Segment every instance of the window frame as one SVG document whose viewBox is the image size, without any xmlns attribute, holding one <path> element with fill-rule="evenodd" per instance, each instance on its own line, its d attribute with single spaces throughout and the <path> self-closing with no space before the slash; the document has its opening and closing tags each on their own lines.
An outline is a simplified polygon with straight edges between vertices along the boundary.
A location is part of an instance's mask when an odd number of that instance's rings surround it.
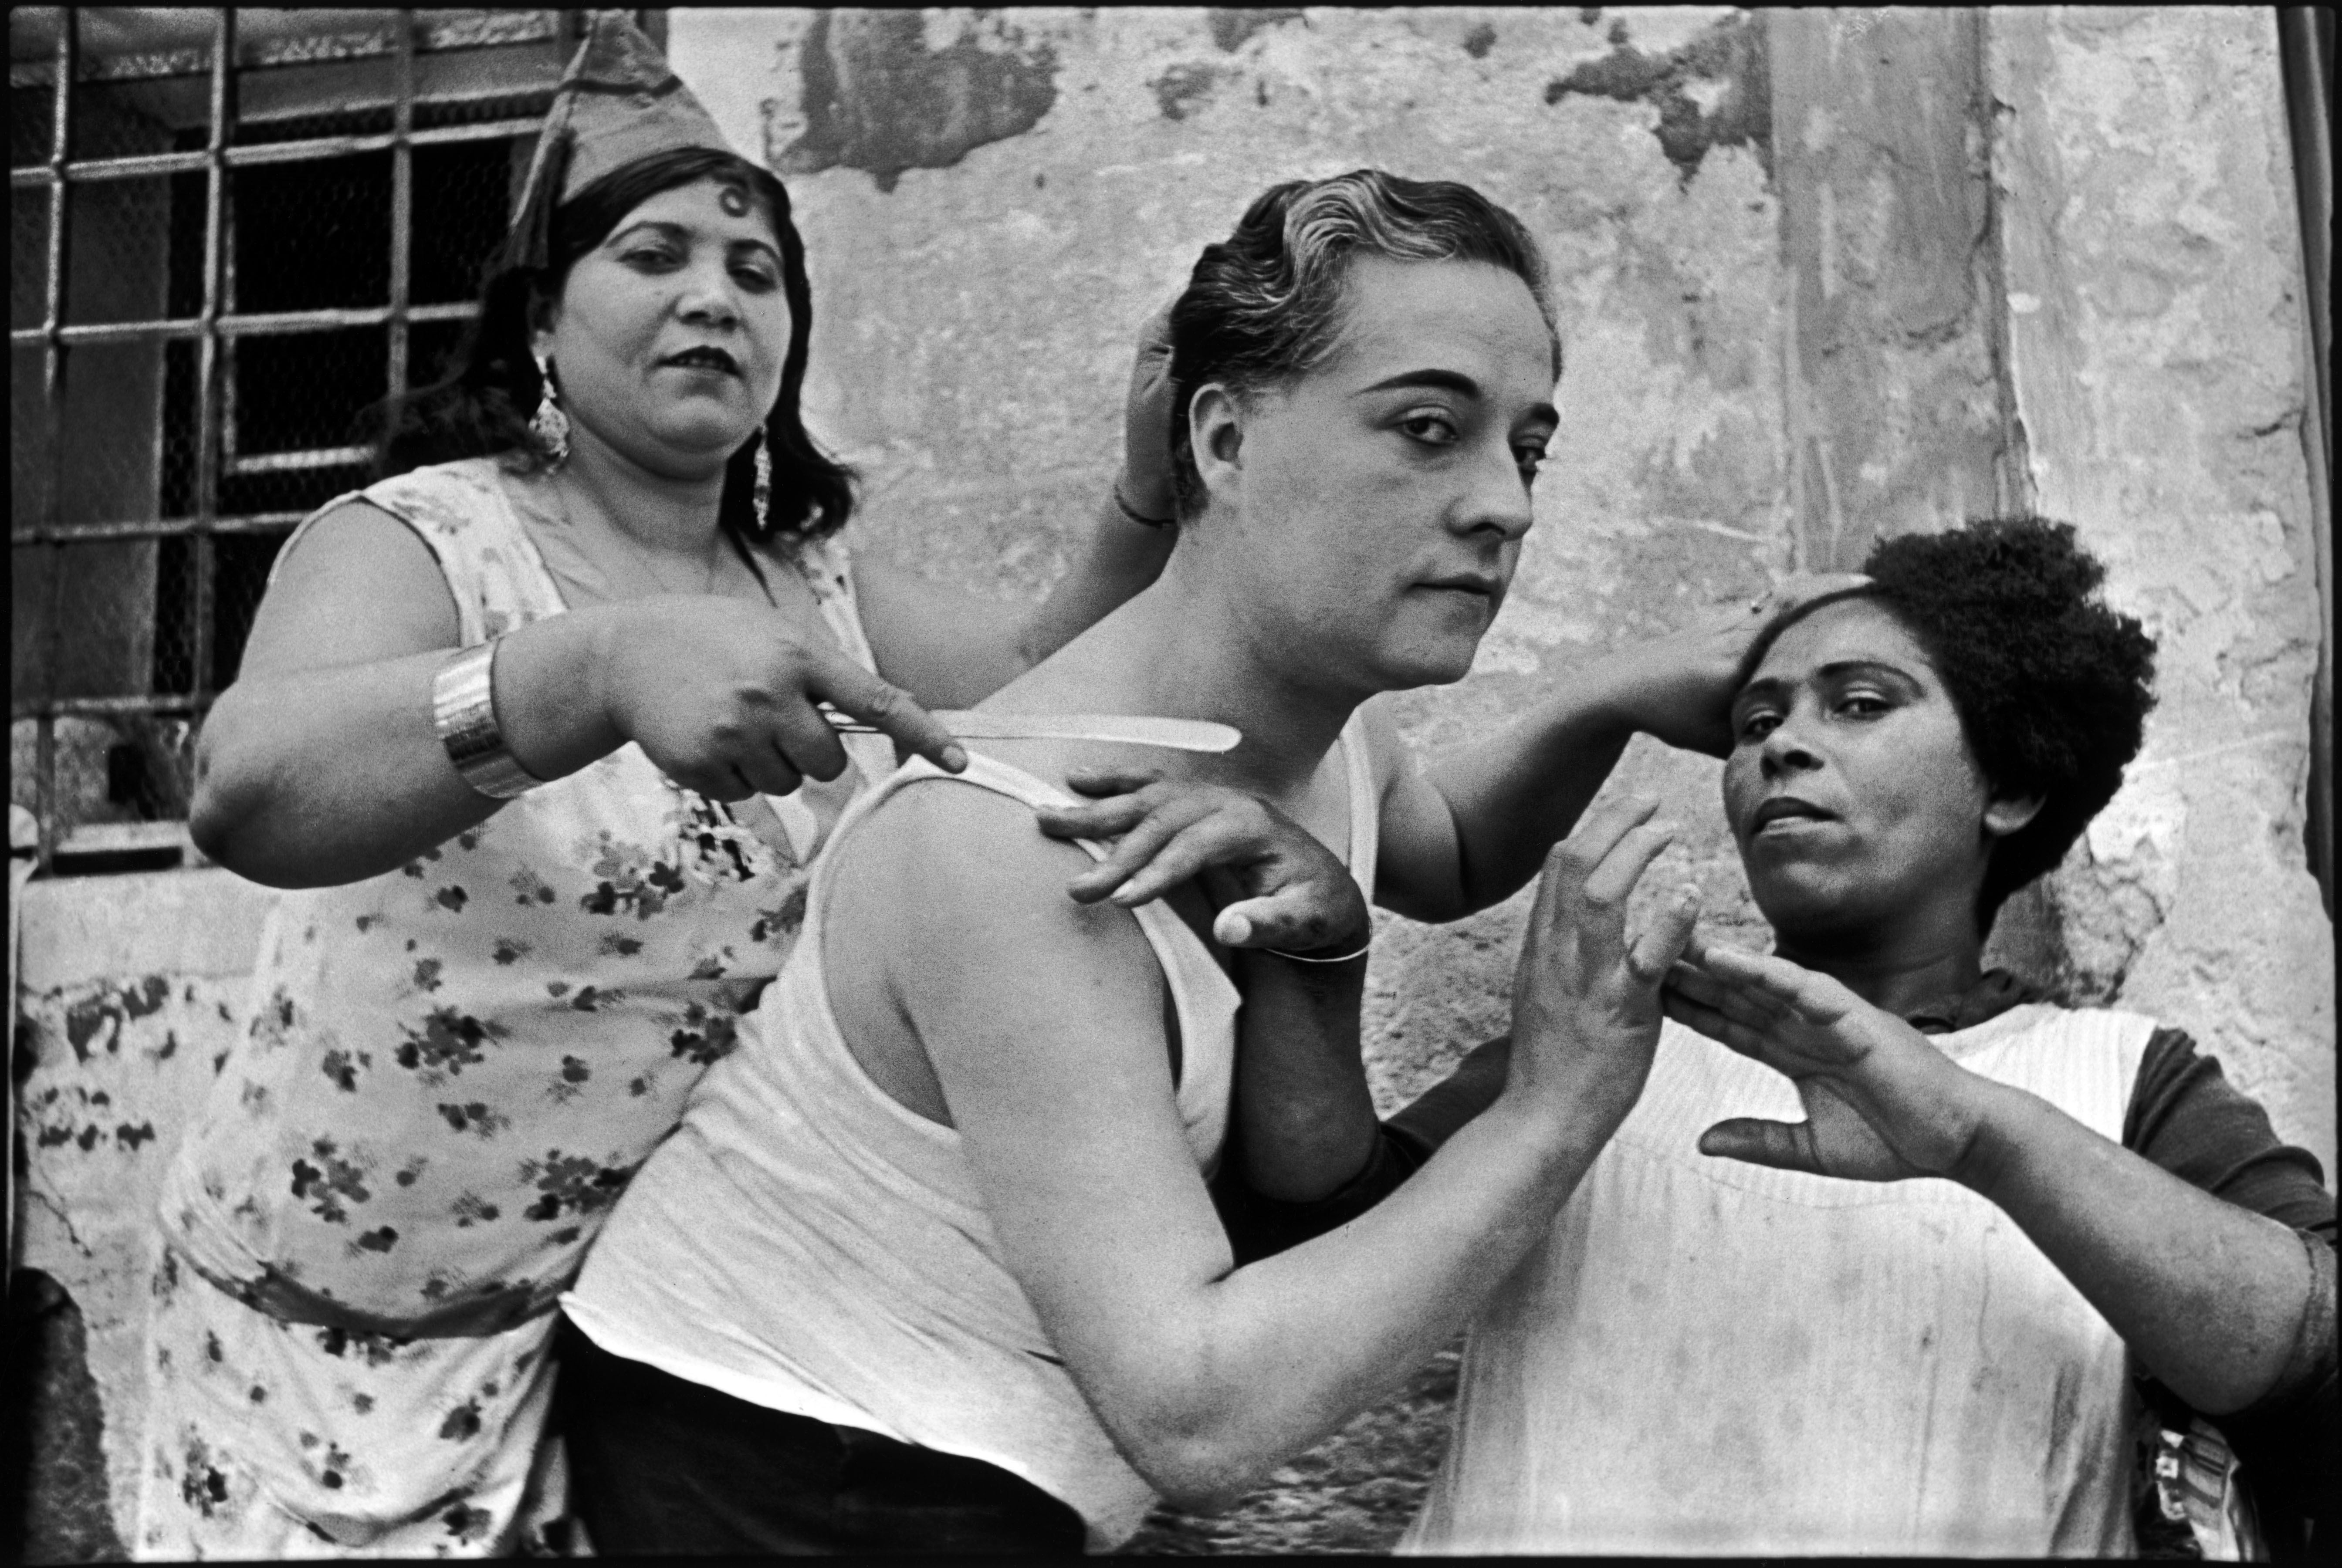
<svg viewBox="0 0 2342 1568">
<path fill-rule="evenodd" d="M 582 35 L 584 13 L 564 10 L 509 14 L 391 11 L 386 42 L 341 40 L 336 58 L 392 56 L 392 127 L 387 132 L 235 145 L 241 74 L 315 57 L 296 36 L 273 58 L 239 62 L 237 8 L 212 10 L 205 146 L 200 150 L 83 159 L 72 155 L 75 95 L 84 83 L 80 8 L 57 7 L 47 161 L 11 170 L 12 193 L 45 188 L 48 220 L 41 325 L 11 330 L 11 350 L 42 349 L 41 394 L 53 422 L 62 418 L 69 352 L 85 346 L 192 340 L 196 344 L 195 483 L 188 515 L 65 523 L 66 442 L 53 426 L 42 516 L 11 520 L 11 554 L 45 547 L 50 564 L 45 690 L 12 702 L 12 724 L 33 719 L 39 869 L 52 872 L 61 849 L 75 854 L 178 850 L 183 864 L 201 864 L 178 821 L 91 825 L 65 841 L 60 834 L 55 721 L 61 717 L 182 716 L 196 724 L 213 701 L 216 537 L 288 533 L 302 512 L 222 513 L 222 481 L 243 474 L 345 465 L 366 460 L 371 449 L 350 446 L 243 455 L 233 451 L 231 362 L 238 339 L 382 326 L 387 333 L 386 394 L 407 389 L 411 327 L 474 318 L 477 303 L 412 304 L 414 153 L 419 147 L 535 136 L 542 124 L 536 117 L 415 128 L 418 53 L 553 40 L 555 58 L 565 65 Z M 382 306 L 244 314 L 232 309 L 230 172 L 270 165 L 307 163 L 385 150 L 392 156 L 389 296 Z M 186 604 L 193 640 L 189 691 L 68 698 L 59 694 L 68 551 L 75 544 L 171 539 L 191 542 Z M 103 181 L 205 175 L 201 305 L 195 316 L 76 325 L 65 319 L 73 189 Z M 185 75 L 192 62 L 165 52 L 92 72 L 91 81 L 122 75 Z M 665 32 L 663 15 L 636 13 L 656 36 Z"/>
</svg>

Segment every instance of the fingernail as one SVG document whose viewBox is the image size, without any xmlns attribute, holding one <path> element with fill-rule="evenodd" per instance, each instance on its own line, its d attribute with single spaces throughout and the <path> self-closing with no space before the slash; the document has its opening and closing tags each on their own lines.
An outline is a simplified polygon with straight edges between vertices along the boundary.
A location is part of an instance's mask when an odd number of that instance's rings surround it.
<svg viewBox="0 0 2342 1568">
<path fill-rule="evenodd" d="M 961 745 L 954 744 L 946 746 L 942 753 L 943 763 L 947 771 L 957 773 L 965 770 L 968 764 L 968 754 Z"/>
</svg>

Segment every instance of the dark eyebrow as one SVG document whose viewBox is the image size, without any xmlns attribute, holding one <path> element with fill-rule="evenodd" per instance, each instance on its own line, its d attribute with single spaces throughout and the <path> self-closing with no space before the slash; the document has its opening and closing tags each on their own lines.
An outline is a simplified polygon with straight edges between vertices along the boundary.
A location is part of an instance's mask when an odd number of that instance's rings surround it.
<svg viewBox="0 0 2342 1568">
<path fill-rule="evenodd" d="M 614 231 L 608 243 L 612 243 L 639 229 L 650 228 L 667 237 L 687 241 L 694 237 L 696 231 L 686 225 L 665 220 L 640 220 Z M 727 247 L 750 246 L 762 250 L 778 260 L 779 253 L 775 245 L 763 239 L 747 237 L 731 239 L 725 242 Z"/>
<path fill-rule="evenodd" d="M 1853 674 L 1876 672 L 1914 687 L 1922 684 L 1900 667 L 1886 661 L 1857 659 L 1834 662 L 1820 667 L 1816 673 L 1822 680 L 1836 680 Z M 1797 684 L 1794 680 L 1778 676 L 1765 676 L 1751 679 L 1735 693 L 1730 706 L 1736 710 L 1745 702 L 1756 697 L 1776 699 Z"/>
<path fill-rule="evenodd" d="M 1392 376 L 1359 391 L 1353 396 L 1363 396 L 1391 390 L 1417 387 L 1451 391 L 1467 399 L 1477 400 L 1483 396 L 1483 390 L 1474 379 L 1459 372 L 1436 368 L 1423 368 Z M 1558 412 L 1549 404 L 1538 403 L 1526 411 L 1531 417 L 1557 425 Z"/>
<path fill-rule="evenodd" d="M 1820 667 L 1818 674 L 1827 678 L 1835 678 L 1852 674 L 1876 672 L 1915 684 L 1919 684 L 1913 675 L 1895 664 L 1880 660 L 1857 659 L 1836 662 Z"/>
</svg>

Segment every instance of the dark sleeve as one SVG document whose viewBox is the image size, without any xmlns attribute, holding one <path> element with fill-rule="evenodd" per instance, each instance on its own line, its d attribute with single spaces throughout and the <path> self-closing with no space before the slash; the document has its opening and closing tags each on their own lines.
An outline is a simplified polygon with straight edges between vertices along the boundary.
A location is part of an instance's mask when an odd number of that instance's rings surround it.
<svg viewBox="0 0 2342 1568">
<path fill-rule="evenodd" d="M 1406 1181 L 1429 1156 L 1430 1151 L 1407 1135 L 1384 1124 L 1364 1167 L 1340 1188 L 1325 1197 L 1306 1202 L 1278 1200 L 1256 1193 L 1236 1173 L 1241 1165 L 1231 1143 L 1210 1189 L 1239 1267 L 1272 1255 L 1331 1231 L 1366 1213 Z"/>
<path fill-rule="evenodd" d="M 2337 1415 L 2336 1206 L 2315 1156 L 2278 1140 L 2262 1106 L 2228 1083 L 2218 1064 L 2180 1030 L 2158 1029 L 2143 1058 L 2124 1126 L 2124 1146 L 2208 1193 L 2291 1226 L 2301 1240 L 2311 1269 L 2312 1290 L 2292 1353 L 2267 1393 L 2242 1411 L 2209 1418 L 2233 1444 L 2275 1551 L 2284 1556 L 2287 1543 L 2304 1543 L 2309 1520 L 2332 1521 L 2331 1479 L 2342 1466 L 2342 1415 Z M 2167 1389 L 2151 1391 L 2159 1407 L 2173 1403 Z"/>
<path fill-rule="evenodd" d="M 1240 1265 L 1279 1253 L 1355 1219 L 1380 1202 L 1427 1162 L 1446 1139 L 1486 1108 L 1504 1086 L 1508 1064 L 1509 1035 L 1485 1042 L 1464 1057 L 1450 1075 L 1382 1124 L 1375 1149 L 1359 1173 L 1335 1193 L 1313 1202 L 1298 1203 L 1266 1198 L 1254 1192 L 1235 1174 L 1241 1166 L 1232 1134 L 1211 1193 Z"/>
</svg>

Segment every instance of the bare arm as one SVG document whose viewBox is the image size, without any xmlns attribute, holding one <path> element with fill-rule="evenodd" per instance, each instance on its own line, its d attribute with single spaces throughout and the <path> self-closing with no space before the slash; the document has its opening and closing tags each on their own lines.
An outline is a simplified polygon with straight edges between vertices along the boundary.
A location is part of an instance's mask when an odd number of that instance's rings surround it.
<svg viewBox="0 0 2342 1568">
<path fill-rule="evenodd" d="M 1156 580 L 1176 542 L 1169 459 L 1168 303 L 1143 326 L 1126 398 L 1124 464 L 1121 472 L 1096 511 L 1091 535 L 1069 568 L 1038 606 L 1019 607 L 942 587 L 881 563 L 866 564 L 858 572 L 865 622 L 881 671 L 933 707 L 970 707 L 1014 680 Z M 1153 528 L 1131 520 L 1117 496 L 1141 516 L 1167 521 Z"/>
<path fill-rule="evenodd" d="M 1669 1015 L 1792 1077 L 1808 1115 L 1801 1124 L 1741 1119 L 1720 1124 L 1701 1137 L 1703 1153 L 1860 1181 L 1937 1175 L 1959 1182 L 2001 1207 L 2120 1334 L 2151 1373 L 2194 1408 L 2212 1416 L 2246 1408 L 2270 1387 L 2291 1354 L 2317 1280 L 2292 1229 L 2210 1195 L 2090 1130 L 2044 1099 L 1967 1072 L 1902 1020 L 1866 1003 L 1836 981 L 1782 960 L 1710 948 L 1677 967 L 1667 992 Z"/>
<path fill-rule="evenodd" d="M 1591 680 L 1577 680 L 1550 694 L 1530 713 L 1491 738 L 1400 774 L 1386 792 L 1377 903 L 1410 918 L 1435 924 L 1453 921 L 1506 898 L 1533 877 L 1546 851 L 1569 831 L 1622 755 L 1636 726 Z"/>
<path fill-rule="evenodd" d="M 924 580 L 910 571 L 866 556 L 856 561 L 856 576 L 863 622 L 882 674 L 934 708 L 970 708 L 1021 674 L 1153 582 L 1169 555 L 1175 532 L 1146 528 L 1129 522 L 1108 496 L 1097 509 L 1094 533 L 1072 565 L 1040 604 L 1028 606 L 991 599 Z"/>
<path fill-rule="evenodd" d="M 1144 1475 L 1175 1500 L 1207 1503 L 1232 1495 L 1393 1386 L 1462 1324 L 1536 1239 L 1639 1091 L 1656 1034 L 1656 978 L 1683 930 L 1655 932 L 1628 954 L 1622 916 L 1627 892 L 1665 842 L 1629 813 L 1607 813 L 1556 857 L 1531 924 L 1516 1004 L 1522 1050 L 1505 1095 L 1397 1194 L 1348 1228 L 1238 1271 L 1174 1114 L 1158 968 L 1129 915 L 1064 897 L 1073 864 L 1016 847 L 1017 811 L 969 793 L 931 788 L 897 797 L 888 809 L 926 794 L 923 811 L 851 844 L 886 864 L 839 873 L 877 889 L 919 884 L 922 899 L 881 897 L 891 919 L 833 933 L 841 952 L 871 944 L 893 995 L 933 1064 L 1010 1266 L 1105 1425 Z"/>
<path fill-rule="evenodd" d="M 355 502 L 322 519 L 285 558 L 260 607 L 237 681 L 215 704 L 202 731 L 190 829 L 208 854 L 248 879 L 285 888 L 342 884 L 386 872 L 488 816 L 503 804 L 477 794 L 454 769 L 432 724 L 431 682 L 459 636 L 455 606 L 432 553 L 404 524 L 376 507 Z M 845 754 L 810 703 L 818 696 L 883 724 L 924 754 L 944 763 L 950 738 L 925 714 L 843 656 L 799 641 L 778 612 L 734 601 L 694 596 L 589 608 L 523 625 L 502 639 L 495 668 L 495 707 L 509 750 L 525 769 L 545 780 L 573 773 L 632 739 L 677 781 L 722 800 L 796 788 L 800 772 L 835 777 Z"/>
<path fill-rule="evenodd" d="M 1638 730 L 1677 747 L 1721 756 L 1729 750 L 1728 704 L 1748 652 L 1766 627 L 1816 598 L 1861 584 L 1857 575 L 1793 577 L 1752 606 L 1723 613 L 1713 623 L 1612 654 L 1546 692 L 1525 714 L 1495 736 L 1444 754 L 1396 782 L 1386 806 L 1384 854 L 1376 901 L 1411 918 L 1434 923 L 1451 921 L 1503 901 L 1535 875 L 1546 850 L 1568 832 Z"/>
<path fill-rule="evenodd" d="M 2288 1360 L 2317 1280 L 2299 1242 L 2288 1226 L 2215 1198 L 2087 1128 L 2044 1100 L 1995 1084 L 1972 1164 L 1959 1179 L 2007 1213 L 2070 1282 L 2102 1313 L 2154 1374 L 2197 1409 L 2213 1416 L 2246 1408 L 2268 1390 Z"/>
<path fill-rule="evenodd" d="M 1330 847 L 1263 800 L 1244 791 L 1141 771 L 1077 769 L 1068 781 L 1080 793 L 1106 798 L 1074 806 L 1042 806 L 1036 814 L 1044 834 L 1056 838 L 1115 839 L 1113 851 L 1067 884 L 1074 900 L 1134 909 L 1200 876 L 1219 908 L 1212 928 L 1216 942 L 1240 950 L 1245 1004 L 1239 1015 L 1232 1137 L 1241 1174 L 1253 1192 L 1280 1200 L 1316 1200 L 1344 1184 L 1366 1161 L 1377 1133 L 1360 1055 L 1359 1016 L 1372 918 L 1357 884 Z"/>
</svg>

